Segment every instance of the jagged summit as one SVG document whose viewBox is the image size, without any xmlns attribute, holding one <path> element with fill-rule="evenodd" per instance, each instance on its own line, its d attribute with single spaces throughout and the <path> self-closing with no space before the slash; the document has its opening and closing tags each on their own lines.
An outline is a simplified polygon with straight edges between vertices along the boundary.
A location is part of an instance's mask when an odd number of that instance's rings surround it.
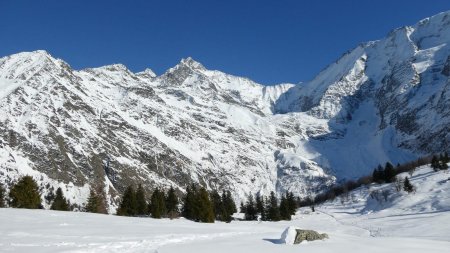
<svg viewBox="0 0 450 253">
<path fill-rule="evenodd" d="M 182 64 L 194 69 L 206 70 L 205 69 L 205 67 L 200 63 L 194 60 L 193 58 L 189 57 L 187 58 L 183 58 L 180 62 L 180 64 Z"/>
<path fill-rule="evenodd" d="M 153 78 L 157 76 L 155 72 L 151 69 L 149 68 L 144 69 L 146 70 L 136 73 L 136 75 L 143 76 L 149 78 Z"/>
</svg>

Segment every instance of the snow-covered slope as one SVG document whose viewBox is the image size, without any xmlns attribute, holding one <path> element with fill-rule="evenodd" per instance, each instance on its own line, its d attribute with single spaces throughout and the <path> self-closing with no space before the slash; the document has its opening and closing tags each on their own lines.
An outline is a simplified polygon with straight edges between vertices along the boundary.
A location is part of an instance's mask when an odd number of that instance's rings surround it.
<svg viewBox="0 0 450 253">
<path fill-rule="evenodd" d="M 310 213 L 308 208 L 303 208 L 294 216 L 292 221 L 270 222 L 246 221 L 233 221 L 229 223 L 217 222 L 213 224 L 205 224 L 179 219 L 171 220 L 167 219 L 137 218 L 123 217 L 74 212 L 65 212 L 4 208 L 0 210 L 0 248 L 7 252 L 172 252 L 264 252 L 412 252 L 448 252 L 450 241 L 448 235 L 450 231 L 450 187 L 449 174 L 444 172 L 433 172 L 428 166 L 417 170 L 412 178 L 411 182 L 418 187 L 415 194 L 397 193 L 391 185 L 373 186 L 353 191 L 348 199 L 342 202 L 337 200 L 318 207 L 316 213 Z M 283 244 L 282 232 L 289 226 L 315 230 L 329 235 L 329 239 L 321 241 L 303 242 L 298 245 L 289 245 Z M 386 202 L 374 202 L 369 192 L 388 190 L 394 190 Z"/>
<path fill-rule="evenodd" d="M 156 187 L 173 186 L 181 190 L 191 182 L 197 182 L 209 188 L 228 189 L 235 193 L 236 200 L 247 193 L 291 190 L 302 196 L 312 189 L 319 191 L 336 180 L 364 175 L 379 163 L 408 161 L 422 155 L 448 149 L 450 114 L 449 78 L 450 74 L 450 13 L 446 12 L 421 21 L 416 25 L 395 30 L 382 40 L 362 44 L 325 69 L 312 81 L 302 84 L 282 84 L 274 86 L 264 86 L 247 79 L 207 69 L 201 64 L 188 57 L 159 77 L 149 69 L 135 74 L 120 64 L 76 71 L 62 60 L 54 58 L 45 51 L 26 52 L 0 58 L 0 182 L 10 185 L 20 175 L 33 174 L 40 182 L 44 194 L 57 185 L 70 186 L 67 192 L 72 202 L 82 204 L 89 186 L 104 189 L 108 197 L 111 211 L 117 201 L 117 194 L 129 184 L 142 183 L 150 191 Z"/>
</svg>

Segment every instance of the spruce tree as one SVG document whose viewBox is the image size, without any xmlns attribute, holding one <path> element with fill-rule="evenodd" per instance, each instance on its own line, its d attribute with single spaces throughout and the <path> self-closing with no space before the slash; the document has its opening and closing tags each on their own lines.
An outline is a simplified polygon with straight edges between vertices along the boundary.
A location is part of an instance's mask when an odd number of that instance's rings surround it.
<svg viewBox="0 0 450 253">
<path fill-rule="evenodd" d="M 384 181 L 388 183 L 394 182 L 395 180 L 395 171 L 394 167 L 391 163 L 387 162 L 385 166 L 384 173 Z"/>
<path fill-rule="evenodd" d="M 410 182 L 408 178 L 409 177 L 405 177 L 403 188 L 406 192 L 410 193 L 414 191 L 414 187 Z"/>
<path fill-rule="evenodd" d="M 37 184 L 34 179 L 30 176 L 24 176 L 12 187 L 9 194 L 10 202 L 10 206 L 16 208 L 38 209 L 42 207 L 41 200 L 39 192 L 39 188 Z"/>
<path fill-rule="evenodd" d="M 250 193 L 247 202 L 245 206 L 245 220 L 256 220 L 257 218 L 257 212 L 255 204 L 253 199 L 253 195 L 251 194 Z"/>
<path fill-rule="evenodd" d="M 4 208 L 5 206 L 5 190 L 2 184 L 0 184 L 0 208 Z"/>
<path fill-rule="evenodd" d="M 231 195 L 231 192 L 229 191 L 223 191 L 221 198 L 223 207 L 222 214 L 222 221 L 229 222 L 231 222 L 232 218 L 232 215 L 237 212 L 237 209 L 234 201 Z"/>
<path fill-rule="evenodd" d="M 283 220 L 291 220 L 291 216 L 287 200 L 286 196 L 283 195 L 281 198 L 280 203 L 279 210 L 280 214 L 280 218 Z"/>
<path fill-rule="evenodd" d="M 51 206 L 51 210 L 68 211 L 69 211 L 69 204 L 67 200 L 64 196 L 61 188 L 60 187 L 56 190 L 56 194 L 53 202 Z"/>
<path fill-rule="evenodd" d="M 96 213 L 100 213 L 99 206 L 99 198 L 93 189 L 91 187 L 90 192 L 90 194 L 88 198 L 87 203 L 85 208 L 86 212 Z"/>
<path fill-rule="evenodd" d="M 432 158 L 431 163 L 431 167 L 432 167 L 434 171 L 436 171 L 440 170 L 440 163 L 438 158 L 435 154 Z"/>
<path fill-rule="evenodd" d="M 212 202 L 216 220 L 223 220 L 223 216 L 225 213 L 224 206 L 222 200 L 222 198 L 219 193 L 215 190 L 213 190 L 210 195 Z"/>
<path fill-rule="evenodd" d="M 196 186 L 193 184 L 192 186 L 188 186 L 186 190 L 186 193 L 183 200 L 182 215 L 187 219 L 191 220 L 195 220 L 195 217 L 197 217 L 197 211 L 196 213 L 197 208 L 195 207 L 195 203 L 197 192 Z"/>
<path fill-rule="evenodd" d="M 137 205 L 136 200 L 136 193 L 133 187 L 134 186 L 129 185 L 126 189 L 121 202 L 118 210 L 117 211 L 117 215 L 124 216 L 135 216 L 136 214 Z"/>
<path fill-rule="evenodd" d="M 198 221 L 208 223 L 214 223 L 214 218 L 215 216 L 212 202 L 210 200 L 207 190 L 203 187 L 199 190 L 196 203 L 198 208 Z"/>
<path fill-rule="evenodd" d="M 268 220 L 275 221 L 279 221 L 280 219 L 280 213 L 278 204 L 278 200 L 274 192 L 272 191 L 270 194 L 268 210 Z"/>
<path fill-rule="evenodd" d="M 296 199 L 295 198 L 293 193 L 288 191 L 286 195 L 288 207 L 289 212 L 291 215 L 295 215 L 297 207 Z"/>
<path fill-rule="evenodd" d="M 178 198 L 175 193 L 175 191 L 173 187 L 170 187 L 170 188 L 167 195 L 166 202 L 166 207 L 169 219 L 170 218 L 174 218 L 178 216 L 178 208 L 179 202 Z"/>
<path fill-rule="evenodd" d="M 264 201 L 263 197 L 259 194 L 257 194 L 255 199 L 256 205 L 256 212 L 260 215 L 261 219 L 262 220 L 266 220 L 266 212 L 265 208 Z"/>
<path fill-rule="evenodd" d="M 139 184 L 139 185 L 136 192 L 136 214 L 141 216 L 146 215 L 147 215 L 148 211 L 147 208 L 147 204 L 145 195 L 145 191 L 141 184 Z"/>
<path fill-rule="evenodd" d="M 158 189 L 155 189 L 153 193 L 152 192 L 150 207 L 150 212 L 153 218 L 160 218 L 165 217 L 167 212 L 165 204 L 165 196 L 164 192 Z"/>
</svg>

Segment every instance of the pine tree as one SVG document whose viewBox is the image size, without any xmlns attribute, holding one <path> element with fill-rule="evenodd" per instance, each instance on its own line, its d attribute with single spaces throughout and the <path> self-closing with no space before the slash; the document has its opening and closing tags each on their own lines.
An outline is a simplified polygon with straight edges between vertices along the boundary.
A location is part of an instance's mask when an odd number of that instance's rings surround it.
<svg viewBox="0 0 450 253">
<path fill-rule="evenodd" d="M 438 158 L 435 154 L 432 158 L 431 163 L 431 167 L 432 167 L 434 171 L 436 171 L 440 170 L 440 163 Z"/>
<path fill-rule="evenodd" d="M 232 215 L 237 212 L 237 209 L 234 201 L 231 195 L 231 192 L 229 191 L 224 191 L 221 196 L 223 208 L 222 215 L 222 221 L 229 222 L 231 222 L 232 218 Z"/>
<path fill-rule="evenodd" d="M 145 194 L 145 191 L 141 184 L 139 184 L 139 185 L 136 192 L 136 214 L 141 216 L 146 215 L 148 214 L 147 205 Z"/>
<path fill-rule="evenodd" d="M 136 200 L 136 193 L 133 187 L 134 186 L 128 186 L 123 196 L 122 201 L 117 211 L 117 215 L 124 216 L 135 216 L 136 214 L 137 205 Z"/>
<path fill-rule="evenodd" d="M 219 193 L 215 190 L 214 189 L 211 193 L 211 200 L 213 204 L 214 214 L 215 212 L 215 218 L 222 221 L 223 220 L 223 216 L 225 213 L 224 206 L 222 200 L 222 198 Z"/>
<path fill-rule="evenodd" d="M 0 184 L 0 208 L 4 208 L 5 206 L 5 190 L 2 184 Z"/>
<path fill-rule="evenodd" d="M 280 218 L 284 220 L 291 220 L 291 216 L 287 200 L 286 196 L 283 195 L 281 198 L 280 203 L 279 210 L 280 214 Z"/>
<path fill-rule="evenodd" d="M 51 206 L 51 210 L 68 211 L 69 211 L 69 206 L 70 206 L 67 200 L 64 196 L 61 188 L 59 187 L 56 191 L 55 199 L 54 200 Z"/>
<path fill-rule="evenodd" d="M 259 194 L 257 194 L 255 199 L 256 205 L 256 210 L 259 214 L 261 218 L 261 220 L 266 220 L 266 212 L 263 197 Z"/>
<path fill-rule="evenodd" d="M 99 206 L 99 198 L 93 189 L 91 187 L 90 191 L 90 195 L 89 195 L 87 203 L 85 208 L 86 212 L 96 213 L 100 213 Z"/>
<path fill-rule="evenodd" d="M 251 193 L 248 198 L 247 202 L 245 206 L 245 220 L 256 220 L 257 218 L 257 212 L 253 198 L 253 196 Z"/>
<path fill-rule="evenodd" d="M 295 198 L 293 193 L 288 191 L 287 194 L 286 198 L 287 198 L 288 209 L 290 214 L 293 215 L 295 215 L 297 207 L 296 199 Z"/>
<path fill-rule="evenodd" d="M 272 191 L 270 194 L 268 210 L 268 220 L 275 221 L 279 221 L 280 219 L 280 213 L 278 204 L 278 200 L 274 192 Z"/>
<path fill-rule="evenodd" d="M 386 177 L 385 176 L 384 171 L 381 165 L 378 165 L 377 169 L 374 170 L 373 175 L 373 181 L 379 184 L 380 184 L 384 182 Z"/>
<path fill-rule="evenodd" d="M 171 187 L 168 192 L 166 200 L 166 207 L 169 218 L 175 218 L 177 217 L 179 212 L 178 209 L 179 202 L 178 198 L 175 193 L 175 191 L 173 187 Z"/>
<path fill-rule="evenodd" d="M 155 189 L 153 193 L 152 192 L 150 207 L 150 212 L 153 218 L 161 218 L 166 216 L 167 210 L 165 204 L 165 196 L 164 192 L 159 190 L 160 189 Z"/>
<path fill-rule="evenodd" d="M 410 193 L 414 191 L 414 187 L 410 182 L 408 178 L 409 177 L 405 177 L 403 189 L 407 192 Z"/>
<path fill-rule="evenodd" d="M 448 154 L 446 151 L 442 156 L 442 154 L 440 155 L 439 168 L 441 170 L 447 170 L 448 168 L 448 164 L 449 160 L 447 159 L 449 159 Z"/>
<path fill-rule="evenodd" d="M 195 217 L 197 217 L 197 209 L 195 205 L 195 203 L 197 192 L 196 186 L 193 183 L 192 186 L 188 186 L 186 190 L 186 194 L 183 200 L 182 214 L 186 219 L 195 220 Z"/>
<path fill-rule="evenodd" d="M 201 222 L 210 223 L 214 223 L 214 219 L 215 215 L 214 212 L 213 205 L 210 200 L 209 195 L 206 189 L 202 187 L 199 191 L 198 194 L 196 203 L 198 207 L 198 220 Z"/>
<path fill-rule="evenodd" d="M 10 206 L 16 208 L 38 209 L 42 207 L 40 195 L 38 186 L 34 179 L 30 176 L 24 176 L 12 187 L 9 194 L 10 200 Z"/>
<path fill-rule="evenodd" d="M 394 182 L 395 180 L 395 170 L 392 164 L 388 162 L 387 162 L 385 166 L 384 173 L 384 181 L 388 183 Z"/>
</svg>

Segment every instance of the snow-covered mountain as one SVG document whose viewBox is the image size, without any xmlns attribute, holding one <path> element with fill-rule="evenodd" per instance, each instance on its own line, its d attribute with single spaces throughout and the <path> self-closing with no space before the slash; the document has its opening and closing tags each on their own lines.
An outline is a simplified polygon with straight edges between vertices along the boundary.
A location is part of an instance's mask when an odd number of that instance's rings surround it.
<svg viewBox="0 0 450 253">
<path fill-rule="evenodd" d="M 366 174 L 379 163 L 408 161 L 419 156 L 448 149 L 450 114 L 450 11 L 423 20 L 413 26 L 394 30 L 382 40 L 361 44 L 319 73 L 312 81 L 296 85 L 290 84 L 263 86 L 248 79 L 206 69 L 203 65 L 190 58 L 185 59 L 159 77 L 150 69 L 135 74 L 120 64 L 76 71 L 62 60 L 54 58 L 45 51 L 26 52 L 0 58 L 0 181 L 9 184 L 20 175 L 31 174 L 41 182 L 43 192 L 49 191 L 48 185 L 64 187 L 72 202 L 83 203 L 90 186 L 104 188 L 110 202 L 111 212 L 117 201 L 117 194 L 129 184 L 142 183 L 147 188 L 174 186 L 181 191 L 189 182 L 198 182 L 210 188 L 228 189 L 234 192 L 237 199 L 247 193 L 291 190 L 300 195 L 305 195 L 312 189 L 318 191 L 337 180 Z"/>
</svg>

